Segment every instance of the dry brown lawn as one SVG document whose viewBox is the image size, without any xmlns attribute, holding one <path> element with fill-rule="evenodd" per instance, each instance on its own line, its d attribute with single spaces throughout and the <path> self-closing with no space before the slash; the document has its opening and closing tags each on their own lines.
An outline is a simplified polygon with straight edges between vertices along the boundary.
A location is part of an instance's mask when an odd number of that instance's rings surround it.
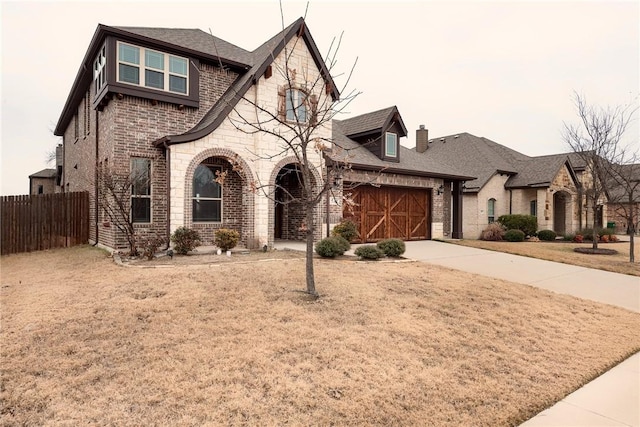
<svg viewBox="0 0 640 427">
<path fill-rule="evenodd" d="M 605 243 L 598 243 L 599 248 L 613 249 L 617 251 L 617 255 L 591 255 L 574 252 L 575 247 L 592 248 L 591 243 L 556 242 L 499 242 L 476 240 L 468 240 L 450 241 L 453 243 L 478 248 L 491 250 L 553 261 L 636 276 L 640 276 L 640 238 L 635 238 L 634 250 L 636 262 L 629 263 L 629 242 Z"/>
<path fill-rule="evenodd" d="M 273 261 L 250 262 L 253 256 L 233 257 L 241 262 L 155 268 L 119 267 L 103 251 L 84 247 L 1 257 L 1 425 L 367 425 L 484 426 L 517 425 L 640 349 L 640 315 L 625 310 L 529 287 L 415 262 L 368 263 L 345 260 L 317 260 L 316 267 L 319 300 L 311 301 L 300 291 L 304 285 L 304 261 L 298 257 Z"/>
</svg>

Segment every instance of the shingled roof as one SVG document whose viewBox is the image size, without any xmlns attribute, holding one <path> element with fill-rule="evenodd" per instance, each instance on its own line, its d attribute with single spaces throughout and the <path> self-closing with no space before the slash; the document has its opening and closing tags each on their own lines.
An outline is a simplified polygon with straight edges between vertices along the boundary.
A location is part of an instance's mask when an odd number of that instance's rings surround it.
<svg viewBox="0 0 640 427">
<path fill-rule="evenodd" d="M 367 134 L 379 132 L 390 125 L 388 124 L 396 117 L 404 133 L 398 136 L 402 137 L 407 135 L 407 130 L 396 106 L 392 106 L 384 109 L 364 114 L 340 121 L 344 134 L 352 138 Z"/>
<path fill-rule="evenodd" d="M 364 135 L 381 129 L 380 124 L 390 114 L 397 112 L 396 106 L 385 109 L 344 120 L 333 120 L 332 127 L 333 149 L 328 154 L 329 159 L 350 164 L 353 169 L 359 169 L 381 171 L 388 173 L 394 173 L 433 177 L 456 180 L 464 180 L 473 179 L 473 176 L 461 172 L 459 168 L 448 163 L 436 160 L 427 156 L 422 156 L 411 150 L 400 145 L 400 162 L 389 162 L 382 160 L 370 151 L 366 149 L 359 143 L 352 139 L 347 135 Z"/>
<path fill-rule="evenodd" d="M 483 137 L 479 137 L 466 133 L 462 133 L 429 139 L 427 151 L 421 154 L 435 160 L 454 164 L 467 175 L 475 176 L 478 178 L 466 182 L 466 192 L 478 192 L 495 174 L 505 174 L 510 176 L 505 184 L 505 188 L 528 188 L 549 186 L 564 165 L 567 165 L 573 178 L 577 182 L 572 168 L 574 164 L 579 166 L 583 164 L 578 155 L 567 153 L 546 156 L 530 157 Z"/>
<path fill-rule="evenodd" d="M 57 177 L 57 173 L 56 169 L 52 169 L 48 168 L 49 169 L 44 169 L 33 174 L 29 175 L 29 178 L 46 178 L 48 179 Z"/>
</svg>

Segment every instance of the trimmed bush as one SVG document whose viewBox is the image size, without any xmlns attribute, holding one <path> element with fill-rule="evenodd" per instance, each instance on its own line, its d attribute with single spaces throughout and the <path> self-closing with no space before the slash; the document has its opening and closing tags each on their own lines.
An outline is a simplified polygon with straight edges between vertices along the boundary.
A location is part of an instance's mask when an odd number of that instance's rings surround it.
<svg viewBox="0 0 640 427">
<path fill-rule="evenodd" d="M 397 239 L 386 239 L 377 243 L 377 247 L 384 252 L 385 255 L 389 257 L 398 257 L 404 253 L 406 249 L 406 246 L 403 240 Z"/>
<path fill-rule="evenodd" d="M 322 257 L 331 258 L 342 255 L 350 248 L 350 244 L 347 240 L 340 236 L 332 236 L 323 239 L 315 245 L 315 252 Z"/>
<path fill-rule="evenodd" d="M 340 236 L 344 238 L 347 242 L 351 242 L 355 238 L 358 236 L 357 225 L 353 221 L 349 220 L 343 220 L 333 228 L 331 232 L 332 236 Z"/>
<path fill-rule="evenodd" d="M 583 243 L 584 239 L 583 235 L 579 234 L 576 234 L 573 239 L 574 242 L 579 243 Z"/>
<path fill-rule="evenodd" d="M 575 234 L 571 233 L 565 233 L 563 236 L 563 240 L 566 241 L 575 241 Z"/>
<path fill-rule="evenodd" d="M 141 237 L 140 236 L 137 240 L 143 249 L 143 255 L 149 260 L 153 260 L 155 254 L 161 246 L 165 244 L 165 238 L 162 237 L 157 234 Z"/>
<path fill-rule="evenodd" d="M 538 232 L 537 236 L 540 240 L 545 241 L 553 241 L 555 240 L 557 235 L 554 231 L 550 230 L 542 230 Z"/>
<path fill-rule="evenodd" d="M 198 232 L 189 228 L 185 227 L 179 227 L 171 236 L 171 241 L 174 245 L 175 252 L 182 255 L 186 255 L 190 251 L 196 248 L 200 243 L 200 237 Z"/>
<path fill-rule="evenodd" d="M 506 241 L 513 242 L 520 242 L 524 241 L 525 235 L 526 234 L 522 231 L 517 229 L 512 229 L 505 232 L 504 238 Z"/>
<path fill-rule="evenodd" d="M 214 236 L 214 241 L 215 245 L 221 249 L 222 251 L 226 251 L 230 250 L 236 246 L 239 240 L 240 235 L 239 235 L 238 231 L 232 229 L 220 228 L 215 231 Z"/>
<path fill-rule="evenodd" d="M 504 228 L 499 224 L 494 222 L 489 224 L 481 233 L 480 240 L 491 241 L 502 241 L 504 236 L 505 232 Z"/>
<path fill-rule="evenodd" d="M 365 259 L 376 260 L 385 256 L 384 252 L 374 245 L 366 245 L 358 247 L 355 251 L 355 255 L 361 257 L 359 258 Z"/>
<path fill-rule="evenodd" d="M 497 222 L 501 224 L 505 229 L 509 230 L 514 229 L 523 231 L 525 235 L 532 236 L 536 233 L 538 226 L 537 221 L 537 217 L 531 215 L 514 214 L 510 215 L 503 215 L 498 218 Z"/>
</svg>

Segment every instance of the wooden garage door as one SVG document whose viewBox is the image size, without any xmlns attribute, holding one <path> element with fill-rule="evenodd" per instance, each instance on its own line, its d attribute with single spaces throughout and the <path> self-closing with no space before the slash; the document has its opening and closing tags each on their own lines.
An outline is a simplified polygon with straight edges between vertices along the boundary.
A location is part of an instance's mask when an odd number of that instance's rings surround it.
<svg viewBox="0 0 640 427">
<path fill-rule="evenodd" d="M 404 240 L 419 240 L 430 239 L 430 203 L 428 190 L 420 189 L 410 189 L 391 187 L 381 187 L 361 186 L 352 190 L 353 205 L 345 204 L 343 216 L 359 224 L 360 242 L 374 242 L 388 238 L 398 238 Z"/>
</svg>

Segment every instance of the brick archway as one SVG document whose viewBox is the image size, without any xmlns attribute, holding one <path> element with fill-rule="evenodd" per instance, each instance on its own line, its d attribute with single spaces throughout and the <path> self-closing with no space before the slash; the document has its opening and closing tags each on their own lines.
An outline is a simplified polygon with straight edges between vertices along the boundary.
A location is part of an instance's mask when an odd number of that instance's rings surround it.
<svg viewBox="0 0 640 427">
<path fill-rule="evenodd" d="M 269 246 L 273 246 L 275 237 L 274 233 L 275 229 L 275 209 L 276 211 L 275 196 L 276 182 L 278 175 L 283 168 L 290 164 L 298 165 L 299 163 L 298 159 L 294 156 L 289 156 L 279 161 L 274 167 L 269 179 L 268 188 L 265 192 L 268 192 L 268 208 L 269 216 L 268 220 L 269 240 Z M 321 204 L 318 204 L 315 209 L 316 227 L 314 238 L 319 239 L 321 235 L 321 228 L 320 224 L 322 219 Z M 316 192 L 320 190 L 323 182 L 322 177 L 317 168 L 312 165 L 311 170 L 313 175 L 314 185 Z"/>
<path fill-rule="evenodd" d="M 195 171 L 198 166 L 207 159 L 212 158 L 222 159 L 229 163 L 240 178 L 242 182 L 241 187 L 242 188 L 241 195 L 242 223 L 241 240 L 246 246 L 250 246 L 255 236 L 255 196 L 252 190 L 252 183 L 255 182 L 255 175 L 245 160 L 240 157 L 237 153 L 229 149 L 216 147 L 204 150 L 194 156 L 186 170 L 185 175 L 184 210 L 184 221 L 186 227 L 193 227 L 192 202 L 193 180 Z"/>
</svg>

